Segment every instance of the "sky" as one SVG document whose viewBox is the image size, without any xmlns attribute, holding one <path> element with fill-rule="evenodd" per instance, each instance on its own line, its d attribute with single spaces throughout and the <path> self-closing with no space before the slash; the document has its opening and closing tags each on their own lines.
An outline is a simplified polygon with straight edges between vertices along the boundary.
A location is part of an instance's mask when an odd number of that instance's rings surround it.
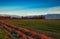
<svg viewBox="0 0 60 39">
<path fill-rule="evenodd" d="M 4 14 L 15 15 L 24 16 L 35 15 L 39 15 L 52 14 L 60 14 L 60 0 L 0 0 L 0 14 Z"/>
</svg>

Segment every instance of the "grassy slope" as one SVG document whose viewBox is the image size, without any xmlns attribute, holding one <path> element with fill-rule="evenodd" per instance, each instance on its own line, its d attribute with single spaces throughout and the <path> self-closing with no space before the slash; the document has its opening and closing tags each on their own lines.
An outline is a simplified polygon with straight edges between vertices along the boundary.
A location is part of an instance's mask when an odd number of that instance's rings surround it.
<svg viewBox="0 0 60 39">
<path fill-rule="evenodd" d="M 37 32 L 48 35 L 49 36 L 57 38 L 55 39 L 60 39 L 59 35 L 60 37 L 60 20 L 3 20 L 9 23 L 11 23 L 15 25 L 23 27 L 33 31 Z"/>
<path fill-rule="evenodd" d="M 7 34 L 1 26 L 0 24 L 0 39 L 9 39 L 8 35 Z"/>
</svg>

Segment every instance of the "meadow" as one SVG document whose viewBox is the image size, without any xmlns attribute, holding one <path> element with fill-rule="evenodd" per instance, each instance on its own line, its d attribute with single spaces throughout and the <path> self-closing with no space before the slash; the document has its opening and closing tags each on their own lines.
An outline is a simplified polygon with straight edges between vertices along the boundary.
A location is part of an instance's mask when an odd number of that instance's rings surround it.
<svg viewBox="0 0 60 39">
<path fill-rule="evenodd" d="M 57 39 L 60 39 L 60 20 L 41 20 L 37 19 L 39 20 L 32 19 L 26 20 L 20 19 L 22 20 L 1 20 L 4 21 L 10 24 L 14 24 L 14 25 L 26 28 L 32 31 L 38 32 L 38 33 L 47 35 L 48 36 L 53 37 Z"/>
</svg>

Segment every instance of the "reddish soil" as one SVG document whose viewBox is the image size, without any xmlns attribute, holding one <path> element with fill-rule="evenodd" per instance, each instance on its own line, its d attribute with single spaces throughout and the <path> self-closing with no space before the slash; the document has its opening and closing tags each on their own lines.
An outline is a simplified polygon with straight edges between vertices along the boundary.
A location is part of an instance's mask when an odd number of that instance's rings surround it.
<svg viewBox="0 0 60 39">
<path fill-rule="evenodd" d="M 14 25 L 8 24 L 5 22 L 0 22 L 3 28 L 5 28 L 12 36 L 17 38 L 18 39 L 54 39 L 54 38 L 46 36 L 47 35 L 37 33 L 24 28 L 20 27 Z"/>
</svg>

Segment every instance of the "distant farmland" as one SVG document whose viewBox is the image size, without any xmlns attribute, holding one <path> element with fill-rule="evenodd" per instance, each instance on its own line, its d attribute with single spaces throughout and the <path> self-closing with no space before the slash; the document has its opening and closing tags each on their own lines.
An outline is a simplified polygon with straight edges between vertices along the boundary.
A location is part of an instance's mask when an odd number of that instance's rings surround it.
<svg viewBox="0 0 60 39">
<path fill-rule="evenodd" d="M 22 27 L 26 28 L 33 31 L 38 32 L 42 34 L 46 34 L 45 35 L 53 37 L 57 39 L 60 39 L 60 20 L 37 20 L 32 19 L 28 20 L 2 20 L 10 24 L 12 24 Z"/>
</svg>

